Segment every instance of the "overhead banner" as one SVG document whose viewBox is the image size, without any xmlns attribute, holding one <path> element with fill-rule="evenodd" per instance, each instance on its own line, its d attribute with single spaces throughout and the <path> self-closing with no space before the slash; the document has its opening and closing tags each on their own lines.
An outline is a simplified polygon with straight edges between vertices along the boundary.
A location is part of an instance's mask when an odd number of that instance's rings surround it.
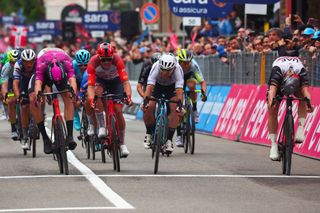
<svg viewBox="0 0 320 213">
<path fill-rule="evenodd" d="M 220 18 L 224 17 L 230 13 L 233 7 L 233 3 L 224 3 L 220 1 L 216 0 L 170 0 L 168 1 L 170 10 L 176 15 L 178 16 L 185 17 L 201 17 L 216 18 Z"/>
<path fill-rule="evenodd" d="M 278 2 L 281 0 L 218 0 L 221 2 L 229 3 L 240 4 L 244 4 L 248 3 L 255 4 L 273 4 Z"/>
<path fill-rule="evenodd" d="M 34 24 L 35 30 L 36 33 L 40 35 L 51 35 L 56 36 L 61 34 L 61 28 L 60 23 L 59 21 L 49 20 L 42 20 L 44 21 L 39 21 Z"/>
<path fill-rule="evenodd" d="M 120 29 L 120 14 L 119 12 L 109 11 L 98 11 L 96 12 L 87 12 L 84 14 L 82 23 L 85 28 L 90 31 L 107 31 L 105 30 L 111 31 L 115 31 L 119 29 Z"/>
<path fill-rule="evenodd" d="M 65 7 L 64 8 L 61 13 L 61 21 L 63 22 L 67 22 L 82 23 L 82 18 L 86 10 L 81 6 L 77 4 L 70 4 Z"/>
</svg>

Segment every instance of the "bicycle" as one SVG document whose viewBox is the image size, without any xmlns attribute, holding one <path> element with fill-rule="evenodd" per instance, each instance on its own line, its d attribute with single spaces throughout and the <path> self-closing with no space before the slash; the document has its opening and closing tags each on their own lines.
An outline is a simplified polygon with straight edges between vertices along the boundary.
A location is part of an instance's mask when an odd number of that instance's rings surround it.
<svg viewBox="0 0 320 213">
<path fill-rule="evenodd" d="M 38 101 L 41 96 L 49 98 L 50 101 L 52 101 L 53 111 L 54 114 L 52 120 L 52 126 L 55 141 L 54 144 L 54 156 L 56 157 L 58 164 L 59 170 L 61 174 L 63 173 L 67 175 L 69 174 L 69 172 L 67 156 L 68 145 L 66 143 L 66 128 L 63 117 L 60 112 L 59 102 L 58 97 L 59 94 L 67 93 L 71 92 L 71 98 L 75 97 L 75 95 L 72 88 L 68 87 L 66 90 L 55 92 L 45 93 L 39 92 L 38 97 Z M 51 139 L 53 138 L 51 132 Z"/>
<path fill-rule="evenodd" d="M 310 109 L 311 107 L 310 100 L 307 98 L 298 98 L 294 97 L 291 95 L 285 95 L 285 97 L 281 97 L 277 96 L 273 98 L 272 104 L 273 106 L 276 102 L 280 103 L 282 100 L 286 100 L 286 112 L 284 120 L 280 130 L 279 136 L 277 140 L 280 159 L 278 160 L 282 162 L 282 173 L 288 175 L 292 174 L 291 173 L 292 158 L 293 150 L 295 145 L 294 134 L 294 119 L 292 113 L 292 103 L 294 100 L 305 101 Z"/>
<path fill-rule="evenodd" d="M 168 158 L 170 154 L 171 153 L 167 152 L 166 153 L 165 147 L 167 136 L 167 126 L 168 122 L 167 111 L 167 103 L 174 103 L 178 104 L 182 102 L 178 101 L 169 100 L 164 98 L 163 94 L 161 98 L 146 97 L 146 98 L 143 103 L 145 107 L 147 105 L 149 101 L 153 101 L 157 102 L 158 108 L 157 106 L 156 119 L 156 124 L 151 145 L 152 155 L 152 159 L 155 158 L 154 173 L 155 175 L 158 171 L 159 159 L 160 153 L 160 151 L 162 155 L 166 154 Z"/>
<path fill-rule="evenodd" d="M 29 143 L 29 149 L 23 149 L 24 155 L 27 155 L 27 151 L 32 150 L 32 157 L 35 158 L 36 156 L 36 140 L 39 139 L 40 135 L 38 134 L 40 134 L 35 121 L 34 120 L 32 116 L 31 115 L 29 119 L 28 132 L 28 139 L 27 143 Z M 18 101 L 19 99 L 17 106 L 17 112 L 19 112 L 18 115 L 19 125 L 21 125 L 21 115 L 20 113 L 21 105 L 24 101 L 27 104 L 29 104 L 29 96 L 24 93 L 22 93 L 19 98 Z M 22 133 L 21 132 L 20 141 L 21 143 L 23 139 Z"/>
<path fill-rule="evenodd" d="M 96 95 L 94 98 L 94 102 L 96 103 L 97 99 L 100 98 L 104 101 L 104 106 L 106 114 L 105 113 L 106 119 L 106 126 L 107 134 L 105 138 L 100 140 L 101 146 L 102 162 L 106 163 L 105 162 L 105 148 L 111 154 L 113 162 L 113 169 L 118 172 L 120 172 L 120 146 L 123 142 L 120 136 L 120 129 L 119 124 L 116 117 L 114 106 L 115 102 L 124 97 L 126 98 L 126 95 L 120 94 L 109 94 L 106 92 L 104 92 L 101 97 Z"/>
<path fill-rule="evenodd" d="M 183 107 L 185 111 L 184 115 L 182 119 L 181 128 L 182 141 L 184 146 L 184 152 L 187 153 L 189 148 L 190 154 L 194 154 L 195 146 L 195 116 L 192 107 L 193 104 L 189 94 L 197 93 L 201 93 L 201 90 L 189 90 L 184 92 L 184 100 Z"/>
</svg>

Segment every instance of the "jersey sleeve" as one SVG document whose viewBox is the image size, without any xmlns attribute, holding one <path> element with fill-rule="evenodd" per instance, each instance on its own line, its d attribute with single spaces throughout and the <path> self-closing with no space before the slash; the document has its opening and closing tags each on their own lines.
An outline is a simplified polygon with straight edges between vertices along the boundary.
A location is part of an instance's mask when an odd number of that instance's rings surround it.
<svg viewBox="0 0 320 213">
<path fill-rule="evenodd" d="M 157 80 L 158 74 L 159 76 L 160 69 L 158 65 L 158 62 L 157 62 L 152 66 L 147 82 L 148 85 L 155 85 Z"/>
<path fill-rule="evenodd" d="M 62 57 L 62 61 L 66 70 L 68 79 L 72 78 L 70 77 L 75 77 L 75 72 L 73 68 L 73 66 L 72 59 L 65 53 L 61 53 Z"/>
<path fill-rule="evenodd" d="M 95 72 L 95 68 L 93 64 L 91 63 L 91 59 L 90 61 L 87 68 L 88 72 L 88 86 L 95 86 L 96 80 Z"/>
<path fill-rule="evenodd" d="M 120 77 L 121 82 L 124 82 L 129 80 L 127 72 L 126 72 L 124 63 L 120 56 L 116 56 L 116 65 L 119 77 Z"/>
<path fill-rule="evenodd" d="M 307 73 L 305 68 L 303 67 L 300 72 L 299 74 L 300 78 L 300 83 L 301 87 L 308 86 L 309 86 L 309 82 Z"/>
<path fill-rule="evenodd" d="M 1 76 L 2 82 L 8 82 L 9 76 L 9 67 L 7 66 L 7 62 L 2 68 L 1 72 Z"/>
<path fill-rule="evenodd" d="M 197 81 L 198 82 L 203 82 L 204 80 L 203 74 L 202 73 L 200 67 L 197 62 L 193 59 L 192 62 L 192 66 L 194 66 L 194 74 Z"/>
<path fill-rule="evenodd" d="M 43 82 L 44 80 L 44 73 L 47 68 L 48 65 L 47 64 L 43 57 L 39 57 L 41 58 L 38 58 L 36 68 L 36 78 L 34 79 L 39 80 Z"/>
<path fill-rule="evenodd" d="M 175 83 L 175 87 L 176 89 L 181 88 L 183 88 L 184 84 L 184 74 L 182 69 L 180 65 L 177 65 L 176 68 L 175 73 L 174 73 L 176 81 Z"/>
<path fill-rule="evenodd" d="M 17 61 L 14 66 L 13 77 L 14 80 L 20 80 L 21 72 L 21 67 L 19 63 Z"/>
</svg>

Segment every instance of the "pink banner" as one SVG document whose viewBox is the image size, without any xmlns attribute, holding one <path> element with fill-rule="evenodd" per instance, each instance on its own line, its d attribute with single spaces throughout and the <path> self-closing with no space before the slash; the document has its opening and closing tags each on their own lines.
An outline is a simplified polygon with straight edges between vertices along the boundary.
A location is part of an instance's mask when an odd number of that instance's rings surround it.
<svg viewBox="0 0 320 213">
<path fill-rule="evenodd" d="M 232 85 L 232 87 L 223 108 L 221 112 L 214 130 L 213 135 L 234 140 L 238 140 L 241 132 L 250 112 L 259 90 L 257 85 Z"/>
</svg>

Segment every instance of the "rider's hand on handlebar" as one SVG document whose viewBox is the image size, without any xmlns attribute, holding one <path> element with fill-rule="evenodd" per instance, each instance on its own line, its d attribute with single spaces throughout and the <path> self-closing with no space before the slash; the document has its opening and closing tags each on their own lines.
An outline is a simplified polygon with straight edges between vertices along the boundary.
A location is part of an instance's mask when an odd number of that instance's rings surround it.
<svg viewBox="0 0 320 213">
<path fill-rule="evenodd" d="M 309 98 L 305 97 L 304 99 L 305 99 L 307 107 L 307 109 L 306 107 L 307 113 L 312 113 L 314 111 L 314 107 L 312 106 Z"/>
<path fill-rule="evenodd" d="M 133 104 L 133 102 L 130 95 L 125 95 L 128 96 L 124 99 L 124 103 L 129 106 L 132 106 Z"/>
<path fill-rule="evenodd" d="M 206 102 L 207 101 L 207 97 L 204 91 L 205 90 L 201 90 L 201 98 L 202 102 Z"/>
<path fill-rule="evenodd" d="M 144 113 L 148 108 L 149 106 L 149 97 L 146 97 L 143 101 L 142 105 L 141 103 L 141 108 Z"/>
</svg>

